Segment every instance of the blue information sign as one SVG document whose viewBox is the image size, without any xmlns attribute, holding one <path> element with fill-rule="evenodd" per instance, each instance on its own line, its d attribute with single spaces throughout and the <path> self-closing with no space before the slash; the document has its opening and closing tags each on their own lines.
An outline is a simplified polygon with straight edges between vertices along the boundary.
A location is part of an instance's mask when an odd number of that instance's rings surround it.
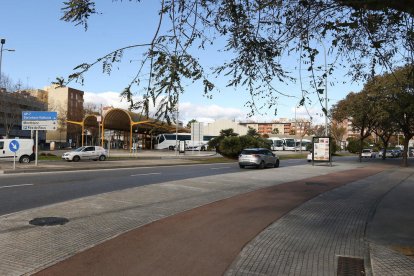
<svg viewBox="0 0 414 276">
<path fill-rule="evenodd" d="M 40 121 L 57 120 L 57 112 L 41 111 L 22 111 L 22 120 L 25 121 Z"/>
<path fill-rule="evenodd" d="M 19 149 L 19 142 L 16 140 L 12 140 L 9 145 L 9 149 L 13 152 L 17 152 Z"/>
</svg>

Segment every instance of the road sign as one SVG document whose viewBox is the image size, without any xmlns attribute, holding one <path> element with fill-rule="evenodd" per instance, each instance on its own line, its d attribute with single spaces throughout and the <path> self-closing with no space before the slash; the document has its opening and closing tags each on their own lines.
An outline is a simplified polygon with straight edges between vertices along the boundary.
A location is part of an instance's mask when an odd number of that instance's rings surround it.
<svg viewBox="0 0 414 276">
<path fill-rule="evenodd" d="M 17 152 L 19 149 L 19 142 L 16 140 L 12 140 L 9 145 L 9 147 L 10 151 L 15 152 Z"/>
<path fill-rule="evenodd" d="M 22 130 L 56 130 L 58 125 L 57 122 L 57 120 L 50 120 L 48 121 L 22 121 Z"/>
<path fill-rule="evenodd" d="M 22 120 L 25 121 L 40 121 L 57 120 L 57 112 L 41 111 L 23 111 L 22 114 Z"/>
<path fill-rule="evenodd" d="M 57 128 L 57 112 L 41 111 L 23 111 L 22 114 L 22 130 L 56 130 Z"/>
</svg>

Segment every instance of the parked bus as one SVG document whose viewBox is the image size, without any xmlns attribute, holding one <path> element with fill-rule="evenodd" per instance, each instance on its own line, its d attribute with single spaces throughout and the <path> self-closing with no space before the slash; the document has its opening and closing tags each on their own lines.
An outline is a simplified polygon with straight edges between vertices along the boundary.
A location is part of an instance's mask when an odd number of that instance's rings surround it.
<svg viewBox="0 0 414 276">
<path fill-rule="evenodd" d="M 282 150 L 293 150 L 294 152 L 296 145 L 296 140 L 293 138 L 282 138 L 284 145 L 284 149 Z"/>
<path fill-rule="evenodd" d="M 284 150 L 284 145 L 283 140 L 277 137 L 271 137 L 267 139 L 270 140 L 272 142 L 271 149 L 275 151 L 282 150 Z"/>
<path fill-rule="evenodd" d="M 312 143 L 311 140 L 306 139 L 302 139 L 302 141 L 299 139 L 297 139 L 296 142 L 296 148 L 297 150 L 301 150 L 303 151 L 307 150 L 308 145 Z"/>
<path fill-rule="evenodd" d="M 168 149 L 172 150 L 175 149 L 176 143 L 176 141 L 185 141 L 185 145 L 186 149 L 205 150 L 207 150 L 207 144 L 209 140 L 215 137 L 216 136 L 203 136 L 203 140 L 201 141 L 195 141 L 191 140 L 191 134 L 189 133 L 164 133 L 156 136 L 155 140 L 156 139 L 154 148 L 157 149 Z"/>
</svg>

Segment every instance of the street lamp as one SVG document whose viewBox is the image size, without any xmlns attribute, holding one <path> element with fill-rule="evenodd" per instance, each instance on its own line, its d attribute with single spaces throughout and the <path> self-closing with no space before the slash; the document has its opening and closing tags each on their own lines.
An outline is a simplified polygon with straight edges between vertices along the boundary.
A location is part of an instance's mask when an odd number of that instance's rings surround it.
<svg viewBox="0 0 414 276">
<path fill-rule="evenodd" d="M 3 45 L 4 45 L 6 41 L 5 39 L 1 39 L 0 41 L 1 45 L 0 56 L 0 86 L 1 84 L 1 79 L 2 75 L 1 70 L 2 59 L 2 55 L 3 51 L 8 51 L 13 52 L 16 50 L 12 49 L 3 49 Z"/>
<path fill-rule="evenodd" d="M 324 52 L 324 56 L 325 74 L 325 113 L 325 136 L 328 136 L 328 119 L 327 99 L 327 92 L 328 94 L 327 82 L 328 74 L 326 56 L 326 49 L 324 43 L 321 41 L 323 40 L 319 40 L 323 48 Z"/>
</svg>

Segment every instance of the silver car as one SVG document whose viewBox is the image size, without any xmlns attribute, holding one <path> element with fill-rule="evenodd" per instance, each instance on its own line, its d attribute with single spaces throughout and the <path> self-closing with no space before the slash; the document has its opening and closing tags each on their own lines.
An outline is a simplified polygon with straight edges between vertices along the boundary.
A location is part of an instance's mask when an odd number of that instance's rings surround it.
<svg viewBox="0 0 414 276">
<path fill-rule="evenodd" d="M 77 162 L 80 160 L 89 159 L 97 161 L 97 160 L 102 161 L 106 160 L 107 155 L 107 151 L 102 147 L 98 146 L 83 146 L 72 151 L 64 153 L 61 158 L 68 161 L 72 161 Z"/>
<path fill-rule="evenodd" d="M 249 149 L 244 149 L 239 156 L 238 160 L 239 166 L 240 168 L 244 168 L 246 166 L 254 166 L 258 168 L 262 169 L 266 167 L 272 167 L 276 168 L 279 167 L 279 157 L 274 154 L 273 152 L 268 149 L 264 148 L 247 148 Z"/>
</svg>

